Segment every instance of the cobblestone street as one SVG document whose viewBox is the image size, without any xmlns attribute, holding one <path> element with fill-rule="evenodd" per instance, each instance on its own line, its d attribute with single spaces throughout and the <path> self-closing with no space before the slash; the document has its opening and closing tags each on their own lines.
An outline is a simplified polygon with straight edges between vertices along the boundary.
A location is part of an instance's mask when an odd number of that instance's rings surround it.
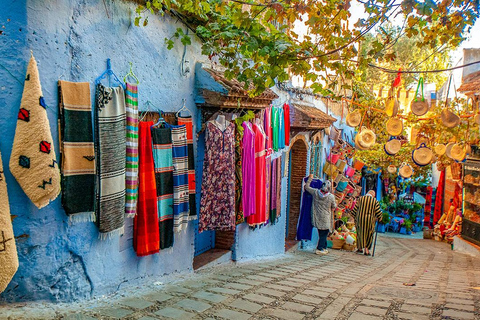
<svg viewBox="0 0 480 320">
<path fill-rule="evenodd" d="M 430 240 L 394 238 L 379 236 L 375 258 L 363 256 L 350 252 L 331 250 L 328 256 L 318 256 L 306 251 L 297 251 L 275 259 L 258 261 L 202 270 L 192 275 L 183 276 L 181 281 L 165 284 L 157 284 L 147 288 L 120 291 L 117 295 L 80 303 L 68 304 L 32 304 L 0 306 L 0 319 L 86 319 L 139 319 L 143 320 L 164 319 L 284 319 L 288 320 L 305 319 L 342 319 L 359 320 L 382 319 L 480 319 L 480 293 L 478 289 L 480 278 L 479 261 L 469 256 L 451 251 L 449 245 Z"/>
</svg>

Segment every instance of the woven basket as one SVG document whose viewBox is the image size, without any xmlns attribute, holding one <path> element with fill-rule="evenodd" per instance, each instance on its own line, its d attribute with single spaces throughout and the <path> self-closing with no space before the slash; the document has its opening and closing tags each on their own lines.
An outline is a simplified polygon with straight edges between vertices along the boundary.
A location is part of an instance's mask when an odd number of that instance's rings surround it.
<svg viewBox="0 0 480 320">
<path fill-rule="evenodd" d="M 342 247 L 343 250 L 349 251 L 353 251 L 357 248 L 356 247 L 354 244 L 350 244 L 344 243 Z"/>
<path fill-rule="evenodd" d="M 339 250 L 343 248 L 343 245 L 347 242 L 344 240 L 337 239 L 333 239 L 331 240 L 333 244 L 332 249 L 336 249 Z"/>
</svg>

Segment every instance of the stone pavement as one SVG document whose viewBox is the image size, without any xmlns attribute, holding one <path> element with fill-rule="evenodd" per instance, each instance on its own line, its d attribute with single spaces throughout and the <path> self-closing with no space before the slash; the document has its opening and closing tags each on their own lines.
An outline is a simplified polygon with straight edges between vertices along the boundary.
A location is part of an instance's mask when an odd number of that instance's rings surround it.
<svg viewBox="0 0 480 320">
<path fill-rule="evenodd" d="M 431 240 L 395 238 L 380 236 L 376 256 L 372 258 L 349 252 L 332 250 L 328 256 L 318 256 L 306 251 L 297 251 L 277 258 L 202 270 L 181 281 L 167 284 L 157 284 L 144 288 L 127 291 L 111 296 L 84 302 L 67 304 L 28 304 L 0 306 L 0 319 L 66 319 L 70 320 L 119 319 L 149 320 L 158 319 L 283 319 L 287 320 L 306 319 L 368 320 L 373 319 L 480 319 L 480 287 L 480 271 L 478 259 L 451 251 L 449 245 Z M 404 284 L 416 284 L 411 287 Z"/>
</svg>

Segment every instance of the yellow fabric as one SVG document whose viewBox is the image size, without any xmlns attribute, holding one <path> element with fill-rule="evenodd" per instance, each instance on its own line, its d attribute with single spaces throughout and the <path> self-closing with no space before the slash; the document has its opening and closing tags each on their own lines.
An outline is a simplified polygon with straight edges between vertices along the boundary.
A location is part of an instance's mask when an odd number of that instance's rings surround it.
<svg viewBox="0 0 480 320">
<path fill-rule="evenodd" d="M 1 157 L 0 154 L 0 293 L 4 291 L 7 286 L 16 272 L 19 265 L 13 230 L 11 220 L 8 197 L 7 189 Z"/>
<path fill-rule="evenodd" d="M 60 191 L 60 175 L 55 153 L 54 146 L 45 104 L 43 100 L 37 64 L 32 54 L 28 67 L 19 113 L 11 157 L 9 165 L 11 172 L 18 182 L 26 194 L 37 207 L 41 208 L 47 205 L 59 195 Z"/>
</svg>

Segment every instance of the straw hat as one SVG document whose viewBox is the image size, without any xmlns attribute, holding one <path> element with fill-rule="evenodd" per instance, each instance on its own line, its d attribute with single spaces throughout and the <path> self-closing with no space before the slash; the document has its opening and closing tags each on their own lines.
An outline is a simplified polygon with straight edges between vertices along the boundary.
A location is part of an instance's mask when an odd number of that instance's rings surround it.
<svg viewBox="0 0 480 320">
<path fill-rule="evenodd" d="M 446 146 L 443 144 L 439 144 L 435 146 L 435 150 L 434 148 L 436 154 L 440 156 L 444 155 L 446 151 Z"/>
<path fill-rule="evenodd" d="M 429 106 L 427 102 L 424 99 L 417 101 L 415 99 L 411 102 L 410 106 L 412 113 L 418 116 L 421 116 L 427 113 L 429 108 Z"/>
<path fill-rule="evenodd" d="M 393 136 L 397 136 L 401 134 L 403 130 L 403 123 L 401 119 L 394 117 L 393 117 L 389 119 L 386 124 L 386 128 L 388 133 Z"/>
<path fill-rule="evenodd" d="M 393 174 L 397 172 L 397 168 L 393 165 L 389 165 L 387 168 L 387 171 L 391 174 Z"/>
<path fill-rule="evenodd" d="M 460 120 L 459 116 L 447 109 L 444 109 L 441 113 L 441 120 L 443 125 L 449 128 L 452 128 L 457 126 L 460 122 Z"/>
<path fill-rule="evenodd" d="M 361 146 L 366 149 L 370 148 L 374 145 L 376 141 L 376 137 L 375 133 L 371 130 L 366 128 L 367 127 L 363 127 L 361 131 L 358 134 L 358 141 Z"/>
<path fill-rule="evenodd" d="M 447 157 L 454 159 L 451 156 L 451 150 L 455 143 L 453 142 L 451 142 L 447 144 L 446 147 L 445 153 Z"/>
<path fill-rule="evenodd" d="M 432 150 L 429 148 L 423 143 L 419 147 L 412 152 L 412 158 L 415 164 L 419 166 L 424 166 L 430 164 L 432 160 L 433 156 Z"/>
<path fill-rule="evenodd" d="M 480 125 L 480 114 L 476 114 L 474 117 L 474 121 L 475 123 Z"/>
<path fill-rule="evenodd" d="M 399 170 L 399 175 L 404 178 L 408 178 L 412 176 L 413 175 L 413 171 L 412 167 L 408 164 L 404 162 L 400 167 Z"/>
<path fill-rule="evenodd" d="M 466 149 L 459 144 L 458 143 L 453 145 L 450 152 L 451 156 L 452 159 L 457 161 L 462 162 L 466 157 L 466 153 L 467 155 Z"/>
<path fill-rule="evenodd" d="M 394 155 L 399 152 L 400 148 L 401 148 L 401 144 L 400 140 L 396 139 L 391 139 L 384 145 L 384 149 L 387 154 L 390 155 Z"/>
<path fill-rule="evenodd" d="M 361 112 L 357 109 L 347 115 L 345 121 L 346 119 L 346 124 L 351 127 L 357 127 L 361 122 L 362 116 Z"/>
<path fill-rule="evenodd" d="M 397 115 L 399 107 L 399 103 L 397 99 L 393 97 L 392 98 L 388 98 L 385 103 L 385 112 L 389 117 L 393 117 Z"/>
<path fill-rule="evenodd" d="M 366 148 L 362 147 L 358 139 L 359 139 L 359 135 L 358 133 L 355 137 L 355 145 L 356 149 L 362 150 L 366 150 Z"/>
</svg>

